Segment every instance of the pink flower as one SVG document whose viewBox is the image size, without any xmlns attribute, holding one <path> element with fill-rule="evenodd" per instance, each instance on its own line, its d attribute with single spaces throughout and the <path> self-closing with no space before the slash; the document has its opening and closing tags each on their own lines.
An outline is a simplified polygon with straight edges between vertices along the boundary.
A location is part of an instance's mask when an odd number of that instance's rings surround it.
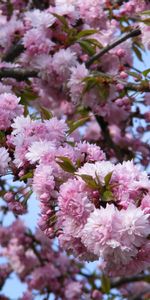
<svg viewBox="0 0 150 300">
<path fill-rule="evenodd" d="M 101 28 L 106 27 L 106 18 L 103 5 L 100 0 L 94 0 L 91 6 L 91 1 L 89 0 L 84 0 L 80 1 L 81 0 L 77 1 L 78 6 L 80 14 L 80 17 L 88 24 L 93 25 L 97 25 Z"/>
<path fill-rule="evenodd" d="M 58 228 L 63 228 L 63 232 L 61 232 L 58 238 L 59 240 L 60 246 L 65 250 L 71 253 L 76 257 L 77 257 L 82 260 L 89 261 L 93 261 L 99 258 L 93 254 L 94 253 L 89 252 L 81 240 L 81 230 L 83 229 L 83 225 L 79 225 L 73 218 L 66 216 L 65 219 L 58 224 Z"/>
<path fill-rule="evenodd" d="M 40 140 L 42 141 L 36 141 L 32 143 L 28 150 L 27 154 L 25 156 L 27 159 L 28 160 L 33 164 L 36 162 L 40 161 L 41 157 L 47 154 L 53 152 L 53 154 L 56 150 L 55 143 L 53 142 L 44 141 Z"/>
<path fill-rule="evenodd" d="M 50 199 L 49 198 L 51 194 L 54 189 L 55 183 L 54 181 L 53 170 L 51 167 L 52 166 L 44 165 L 38 165 L 36 169 L 34 174 L 33 181 L 33 190 L 39 198 L 45 195 L 46 199 Z"/>
<path fill-rule="evenodd" d="M 51 40 L 46 37 L 44 32 L 38 29 L 29 29 L 31 30 L 27 31 L 23 38 L 23 42 L 24 46 L 27 50 L 28 55 L 33 56 L 33 55 L 42 54 L 48 54 L 50 50 L 54 44 Z"/>
<path fill-rule="evenodd" d="M 25 13 L 25 22 L 29 25 L 27 26 L 32 26 L 34 28 L 40 28 L 45 29 L 53 25 L 56 19 L 52 14 L 47 11 L 41 11 L 38 9 L 32 9 L 34 10 L 30 10 Z"/>
<path fill-rule="evenodd" d="M 0 128 L 1 130 L 5 130 L 9 128 L 11 125 L 12 120 L 19 115 L 23 113 L 23 109 L 22 105 L 19 104 L 20 99 L 15 96 L 14 94 L 8 93 L 2 93 L 4 94 L 0 94 Z"/>
<path fill-rule="evenodd" d="M 67 134 L 68 127 L 66 123 L 63 119 L 59 120 L 55 117 L 53 117 L 53 118 L 47 121 L 45 121 L 45 124 L 47 129 L 49 133 L 50 138 L 55 141 L 55 140 L 60 142 L 63 141 L 64 141 L 65 137 L 66 132 Z"/>
<path fill-rule="evenodd" d="M 82 292 L 82 284 L 79 282 L 75 282 L 71 281 L 73 282 L 68 283 L 65 288 L 65 296 L 67 300 L 74 300 L 79 299 L 80 296 L 81 298 Z"/>
<path fill-rule="evenodd" d="M 76 10 L 76 0 L 56 0 L 55 3 L 55 11 L 57 14 L 64 15 L 69 15 L 74 21 L 74 17 L 76 19 L 78 16 L 78 14 Z"/>
<path fill-rule="evenodd" d="M 71 100 L 72 98 L 73 103 L 77 104 L 80 99 L 82 91 L 83 91 L 84 85 L 83 79 L 89 75 L 89 71 L 88 70 L 85 66 L 85 64 L 77 64 L 77 66 L 71 68 L 71 74 L 70 78 L 68 82 L 68 86 L 70 90 Z"/>
<path fill-rule="evenodd" d="M 59 194 L 58 199 L 59 206 L 61 210 L 61 213 L 64 217 L 69 216 L 75 220 L 80 224 L 85 224 L 86 221 L 90 213 L 93 211 L 94 207 L 89 198 L 88 192 L 86 191 L 86 187 L 84 182 L 79 181 L 75 179 L 73 180 L 70 179 L 65 183 L 61 186 Z"/>
<path fill-rule="evenodd" d="M 133 164 L 133 161 L 127 161 L 116 165 L 112 175 L 111 182 L 117 186 L 112 190 L 114 190 L 114 194 L 117 199 L 121 205 L 125 206 L 129 204 L 128 203 L 127 199 L 129 199 L 129 202 L 133 202 L 133 200 L 136 201 L 136 200 L 140 195 L 142 190 L 149 190 L 149 180 L 147 175 L 146 172 L 142 171 L 139 170 L 138 167 Z"/>
<path fill-rule="evenodd" d="M 90 215 L 88 219 L 86 224 L 82 230 L 81 239 L 83 243 L 91 253 L 92 253 L 103 258 L 106 265 L 106 270 L 113 270 L 114 267 L 119 268 L 120 265 L 127 265 L 131 260 L 137 256 L 139 250 L 144 244 L 150 232 L 148 217 L 148 215 L 144 215 L 144 212 L 139 208 L 137 208 L 133 205 L 128 206 L 127 210 L 122 209 L 121 211 L 117 210 L 113 204 L 105 206 L 107 208 L 96 209 Z"/>
<path fill-rule="evenodd" d="M 10 161 L 10 159 L 9 155 L 8 150 L 5 149 L 7 148 L 1 147 L 0 148 L 0 174 L 2 175 L 6 174 L 7 168 L 8 170 L 8 165 Z"/>
<path fill-rule="evenodd" d="M 77 144 L 77 146 L 81 152 L 85 156 L 87 161 L 89 162 L 105 160 L 106 158 L 105 154 L 101 149 L 100 147 L 94 144 L 90 144 L 90 143 L 83 141 L 85 142 L 81 142 Z"/>
<path fill-rule="evenodd" d="M 77 61 L 76 53 L 71 51 L 71 49 L 69 48 L 65 49 L 61 49 L 57 52 L 54 55 L 52 61 L 52 65 L 54 72 L 56 72 L 63 81 L 67 80 L 70 74 L 70 68 L 76 65 Z"/>
<path fill-rule="evenodd" d="M 140 206 L 142 210 L 143 210 L 145 214 L 150 214 L 150 194 L 146 194 L 143 198 L 141 202 L 141 206 Z"/>
</svg>

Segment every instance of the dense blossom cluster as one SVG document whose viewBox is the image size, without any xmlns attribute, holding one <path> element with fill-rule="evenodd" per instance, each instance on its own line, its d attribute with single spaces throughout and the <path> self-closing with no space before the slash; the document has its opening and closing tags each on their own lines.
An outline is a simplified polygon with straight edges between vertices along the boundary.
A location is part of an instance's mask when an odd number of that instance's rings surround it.
<svg viewBox="0 0 150 300">
<path fill-rule="evenodd" d="M 29 68 L 35 72 L 33 77 L 30 81 L 30 87 L 37 100 L 33 103 L 35 107 L 43 106 L 54 111 L 55 115 L 59 115 L 64 113 L 69 116 L 76 113 L 76 109 L 82 105 L 95 114 L 100 116 L 99 121 L 101 127 L 103 127 L 103 123 L 101 119 L 109 126 L 109 133 L 114 144 L 121 149 L 126 149 L 122 156 L 126 157 L 126 152 L 130 158 L 136 153 L 140 162 L 146 165 L 149 157 L 149 148 L 146 142 L 142 138 L 147 130 L 149 122 L 141 112 L 141 108 L 134 94 L 129 95 L 127 85 L 129 75 L 133 76 L 133 80 L 140 81 L 142 75 L 132 71 L 133 60 L 132 41 L 128 39 L 105 53 L 103 59 L 95 60 L 92 68 L 89 63 L 91 55 L 98 53 L 104 47 L 116 40 L 120 32 L 120 24 L 122 27 L 122 32 L 126 31 L 126 27 L 119 23 L 119 18 L 123 18 L 124 21 L 138 15 L 137 22 L 133 27 L 139 25 L 142 32 L 141 37 L 134 38 L 136 43 L 134 49 L 138 56 L 140 56 L 140 46 L 142 41 L 145 47 L 150 48 L 148 44 L 150 32 L 145 16 L 140 15 L 143 10 L 149 9 L 149 4 L 145 1 L 128 1 L 113 5 L 112 1 L 106 1 L 94 0 L 91 7 L 90 1 L 82 1 L 56 1 L 52 4 L 47 1 L 44 9 L 30 7 L 25 10 L 25 4 L 20 8 L 21 2 L 12 2 L 13 12 L 8 21 L 6 15 L 7 6 L 2 5 L 0 37 L 2 58 L 12 61 L 11 52 L 11 48 L 16 43 L 20 50 L 16 51 L 15 63 L 10 63 L 2 62 L 2 67 L 17 68 Z M 12 107 L 11 113 L 6 112 L 3 106 L 1 115 L 2 121 L 1 128 L 6 130 L 6 127 L 14 116 Z M 19 85 L 21 96 L 28 95 L 28 84 Z M 9 93 L 10 85 L 5 85 L 5 92 Z M 136 135 L 132 132 L 135 122 L 137 123 L 136 129 Z M 110 151 L 109 156 L 116 156 L 116 151 Z M 114 18 L 109 16 L 111 10 L 114 10 Z M 21 107 L 19 105 L 16 114 L 17 116 L 20 112 Z M 10 101 L 17 105 L 17 98 Z M 145 120 L 145 124 L 141 122 L 141 118 Z M 19 15 L 18 7 L 22 11 Z M 105 140 L 104 146 L 107 148 L 107 144 Z M 142 131 L 137 129 L 142 127 Z M 9 99 L 10 95 L 5 96 Z M 13 86 L 16 84 L 14 80 Z M 32 101 L 29 105 L 33 105 Z"/>
<path fill-rule="evenodd" d="M 141 282 L 137 299 L 148 299 L 150 290 L 144 279 L 149 283 L 150 251 L 150 182 L 148 174 L 149 170 L 150 148 L 148 138 L 150 123 L 149 107 L 150 103 L 150 69 L 137 69 L 135 55 L 141 62 L 143 52 L 150 49 L 150 29 L 149 25 L 150 3 L 145 0 L 129 0 L 125 1 L 115 0 L 45 0 L 41 1 L 31 0 L 2 0 L 0 4 L 0 174 L 0 194 L 2 201 L 0 208 L 0 256 L 7 259 L 0 269 L 0 291 L 11 274 L 17 274 L 20 281 L 26 284 L 27 289 L 20 299 L 31 300 L 39 296 L 45 299 L 79 300 L 102 300 L 109 293 L 110 299 L 114 299 L 113 288 L 118 287 L 117 299 L 126 299 L 135 293 L 136 284 L 132 283 L 133 278 Z M 27 212 L 32 196 L 39 205 L 40 213 L 37 227 L 33 234 L 21 220 Z M 84 266 L 81 262 L 90 262 L 100 260 L 100 270 L 91 274 L 84 273 Z M 16 220 L 5 228 L 5 221 L 10 212 Z M 129 285 L 130 280 L 110 279 L 106 276 L 115 277 L 133 276 Z M 63 252 L 64 250 L 76 258 L 70 258 Z M 101 275 L 100 287 L 97 281 Z M 1 299 L 7 299 L 3 294 Z"/>
<path fill-rule="evenodd" d="M 75 179 L 70 179 L 60 187 L 58 200 L 60 211 L 58 214 L 58 220 L 61 218 L 59 225 L 63 230 L 59 237 L 61 245 L 67 250 L 71 250 L 74 254 L 87 260 L 95 259 L 101 257 L 104 259 L 103 268 L 112 275 L 116 275 L 131 274 L 135 272 L 140 272 L 143 268 L 150 263 L 149 250 L 149 242 L 150 226 L 149 219 L 150 205 L 149 180 L 145 172 L 141 172 L 129 161 L 122 164 L 115 165 L 106 161 L 99 161 L 95 163 L 87 163 L 76 172 Z"/>
</svg>

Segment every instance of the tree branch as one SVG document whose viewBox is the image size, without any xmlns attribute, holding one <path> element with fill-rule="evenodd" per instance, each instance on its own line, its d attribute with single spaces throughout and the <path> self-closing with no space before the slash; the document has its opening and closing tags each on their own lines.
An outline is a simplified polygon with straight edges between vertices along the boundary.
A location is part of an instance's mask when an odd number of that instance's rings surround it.
<svg viewBox="0 0 150 300">
<path fill-rule="evenodd" d="M 130 90 L 140 92 L 150 92 L 150 85 L 148 81 L 145 81 L 139 84 L 137 84 L 129 82 L 125 85 L 125 89 L 128 90 Z"/>
<path fill-rule="evenodd" d="M 90 58 L 86 63 L 86 67 L 90 67 L 93 63 L 93 62 L 101 57 L 106 53 L 110 51 L 110 50 L 114 48 L 125 41 L 130 38 L 135 37 L 141 34 L 141 30 L 137 28 L 135 29 L 121 37 L 117 40 L 111 44 L 105 47 L 98 53 L 97 53 Z"/>
<path fill-rule="evenodd" d="M 149 283 L 150 279 L 150 274 L 146 275 L 144 274 L 140 274 L 142 275 L 137 275 L 128 277 L 124 277 L 117 280 L 112 281 L 111 284 L 111 288 L 114 288 L 119 287 L 125 284 L 136 282 L 143 281 L 148 281 Z"/>
<path fill-rule="evenodd" d="M 130 158 L 133 158 L 133 154 L 132 153 L 129 149 L 125 148 L 123 149 L 118 145 L 117 145 L 114 143 L 110 134 L 107 121 L 105 121 L 103 117 L 96 115 L 95 117 L 102 131 L 102 132 L 104 139 L 104 140 L 111 149 L 113 149 L 115 153 L 118 160 L 118 161 L 123 162 L 124 159 L 126 159 L 126 156 Z"/>
<path fill-rule="evenodd" d="M 18 68 L 6 68 L 4 67 L 0 69 L 0 79 L 5 78 L 13 78 L 19 81 L 24 80 L 28 80 L 26 79 L 30 78 L 38 77 L 39 70 L 26 69 Z"/>
</svg>

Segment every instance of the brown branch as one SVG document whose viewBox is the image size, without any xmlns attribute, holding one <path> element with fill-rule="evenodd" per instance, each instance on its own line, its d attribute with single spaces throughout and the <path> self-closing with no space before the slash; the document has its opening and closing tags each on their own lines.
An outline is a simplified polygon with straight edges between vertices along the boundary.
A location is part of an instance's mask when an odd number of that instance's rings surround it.
<svg viewBox="0 0 150 300">
<path fill-rule="evenodd" d="M 111 288 L 116 288 L 117 286 L 117 288 L 123 285 L 130 283 L 142 281 L 150 281 L 150 274 L 146 275 L 147 274 L 142 274 L 138 275 L 126 277 L 121 278 L 117 280 L 112 281 L 111 284 Z"/>
<path fill-rule="evenodd" d="M 107 121 L 105 121 L 103 117 L 96 115 L 95 117 L 102 131 L 102 132 L 104 139 L 104 140 L 111 150 L 112 149 L 113 149 L 119 162 L 123 162 L 124 159 L 126 159 L 126 156 L 131 159 L 133 156 L 132 152 L 128 149 L 123 149 L 118 145 L 117 145 L 114 143 L 110 134 Z"/>
<path fill-rule="evenodd" d="M 28 69 L 24 69 L 19 67 L 20 68 L 5 68 L 5 67 L 0 69 L 0 79 L 5 78 L 13 78 L 19 81 L 24 80 L 28 80 L 26 79 L 31 78 L 38 77 L 38 75 L 39 71 L 37 70 Z"/>
<path fill-rule="evenodd" d="M 125 41 L 130 38 L 135 37 L 141 34 L 141 30 L 137 28 L 135 29 L 121 37 L 111 44 L 105 47 L 98 53 L 97 53 L 90 58 L 86 63 L 86 67 L 90 67 L 93 63 L 96 60 L 102 57 L 105 53 L 109 52 L 109 51 Z"/>
<path fill-rule="evenodd" d="M 150 92 L 150 85 L 148 81 L 145 81 L 139 84 L 137 84 L 129 82 L 125 85 L 125 89 L 128 90 L 140 92 L 144 93 L 145 92 Z"/>
</svg>

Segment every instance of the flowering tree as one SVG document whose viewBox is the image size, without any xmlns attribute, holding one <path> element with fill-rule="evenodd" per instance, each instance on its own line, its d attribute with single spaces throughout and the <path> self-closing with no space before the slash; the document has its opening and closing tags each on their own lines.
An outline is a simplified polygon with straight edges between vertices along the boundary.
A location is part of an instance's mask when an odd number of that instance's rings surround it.
<svg viewBox="0 0 150 300">
<path fill-rule="evenodd" d="M 150 149 L 148 132 L 150 128 L 150 69 L 145 67 L 144 57 L 150 48 L 150 1 L 142 0 L 54 0 L 1 0 L 0 5 L 0 142 L 0 194 L 1 198 L 0 231 L 0 254 L 2 261 L 0 269 L 0 300 L 9 299 L 3 290 L 8 279 L 15 273 L 19 281 L 26 284 L 26 290 L 19 299 L 25 300 L 38 299 L 76 300 L 127 299 L 133 300 L 150 299 L 150 240 L 150 181 L 148 177 L 149 167 Z M 34 201 L 36 207 L 38 202 L 40 210 L 36 228 L 32 230 L 23 220 L 23 216 L 29 213 L 32 219 L 32 213 L 29 209 L 29 204 Z M 87 262 L 97 261 L 96 269 L 86 272 Z M 137 59 L 141 62 L 142 68 L 138 69 Z M 12 222 L 8 222 L 11 214 Z"/>
</svg>

